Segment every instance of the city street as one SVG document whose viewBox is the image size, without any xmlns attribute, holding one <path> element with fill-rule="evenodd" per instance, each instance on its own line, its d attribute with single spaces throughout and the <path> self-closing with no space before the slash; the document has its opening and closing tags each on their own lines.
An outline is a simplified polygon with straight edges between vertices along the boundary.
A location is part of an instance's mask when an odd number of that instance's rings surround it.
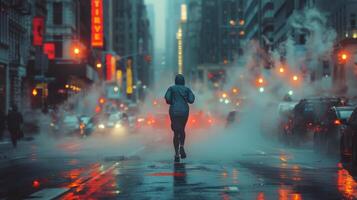
<svg viewBox="0 0 357 200">
<path fill-rule="evenodd" d="M 32 141 L 21 141 L 17 150 L 11 150 L 10 144 L 5 142 L 1 143 L 0 197 L 6 199 L 181 199 L 279 199 L 283 200 L 314 199 L 352 199 L 357 198 L 357 184 L 346 168 L 335 158 L 315 154 L 308 144 L 299 148 L 289 148 L 269 142 L 258 142 L 245 146 L 247 140 L 241 136 L 209 134 L 217 142 L 216 146 L 209 140 L 203 140 L 198 144 L 199 137 L 187 139 L 197 140 L 192 142 L 187 146 L 188 159 L 178 164 L 174 164 L 172 150 L 168 140 L 167 133 L 149 134 L 153 137 L 142 144 L 143 135 L 132 135 L 126 136 L 121 139 L 110 137 L 97 137 L 81 139 L 67 138 L 61 140 L 45 139 L 40 137 Z M 237 141 L 218 144 L 225 140 L 237 139 Z M 265 141 L 257 135 L 254 139 Z M 222 132 L 218 134 L 233 134 Z"/>
<path fill-rule="evenodd" d="M 173 199 L 192 200 L 255 200 L 357 200 L 357 0 L 111 0 L 0 0 L 0 200 L 110 200 L 114 199 L 143 200 Z"/>
</svg>

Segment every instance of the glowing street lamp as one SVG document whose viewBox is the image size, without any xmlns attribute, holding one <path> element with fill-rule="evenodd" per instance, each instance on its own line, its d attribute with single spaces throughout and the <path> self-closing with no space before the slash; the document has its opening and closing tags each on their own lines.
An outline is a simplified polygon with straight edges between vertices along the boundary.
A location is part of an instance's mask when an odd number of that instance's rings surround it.
<svg viewBox="0 0 357 200">
<path fill-rule="evenodd" d="M 284 73 L 285 71 L 286 70 L 282 67 L 280 67 L 279 70 L 280 73 Z"/>
<path fill-rule="evenodd" d="M 37 96 L 38 94 L 38 92 L 36 88 L 32 90 L 32 94 L 33 96 Z"/>
<path fill-rule="evenodd" d="M 76 46 L 73 50 L 73 52 L 75 55 L 79 55 L 80 53 L 80 49 L 77 47 Z"/>
<path fill-rule="evenodd" d="M 348 57 L 347 54 L 343 53 L 341 56 L 342 60 L 347 60 Z"/>
<path fill-rule="evenodd" d="M 296 75 L 293 76 L 293 81 L 298 81 L 298 76 Z"/>
<path fill-rule="evenodd" d="M 259 78 L 258 81 L 258 83 L 262 84 L 263 82 L 264 84 L 264 79 L 263 78 Z"/>
<path fill-rule="evenodd" d="M 99 70 L 102 66 L 102 64 L 101 63 L 97 63 L 96 66 Z"/>
<path fill-rule="evenodd" d="M 225 93 L 223 93 L 222 96 L 222 98 L 227 98 L 227 94 Z"/>
<path fill-rule="evenodd" d="M 259 90 L 260 93 L 263 93 L 265 91 L 264 87 L 260 87 Z"/>
</svg>

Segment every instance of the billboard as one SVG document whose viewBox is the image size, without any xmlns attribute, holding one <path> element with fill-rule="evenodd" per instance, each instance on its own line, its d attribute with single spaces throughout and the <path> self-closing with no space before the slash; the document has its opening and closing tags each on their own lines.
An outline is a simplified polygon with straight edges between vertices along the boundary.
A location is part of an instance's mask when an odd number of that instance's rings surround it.
<svg viewBox="0 0 357 200">
<path fill-rule="evenodd" d="M 112 56 L 114 55 L 108 53 L 107 55 L 106 53 L 106 80 L 109 81 L 113 81 L 115 79 L 116 73 L 116 60 L 115 56 Z"/>
<path fill-rule="evenodd" d="M 103 40 L 104 42 L 103 35 L 103 0 L 91 0 L 91 43 L 92 47 L 103 47 Z"/>
</svg>

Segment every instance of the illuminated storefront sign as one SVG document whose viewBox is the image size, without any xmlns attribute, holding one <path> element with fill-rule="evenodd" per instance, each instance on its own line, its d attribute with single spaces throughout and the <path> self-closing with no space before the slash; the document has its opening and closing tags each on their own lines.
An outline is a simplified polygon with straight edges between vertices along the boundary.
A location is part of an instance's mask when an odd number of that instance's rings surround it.
<svg viewBox="0 0 357 200">
<path fill-rule="evenodd" d="M 37 16 L 33 18 L 33 25 L 32 29 L 33 35 L 33 45 L 36 46 L 41 46 L 43 44 L 44 28 L 44 18 L 42 17 Z"/>
<path fill-rule="evenodd" d="M 101 0 L 91 0 L 91 28 L 92 32 L 91 43 L 93 47 L 103 47 L 103 1 Z"/>
<path fill-rule="evenodd" d="M 126 89 L 126 93 L 130 95 L 131 94 L 133 94 L 133 80 L 132 63 L 133 61 L 130 59 L 127 60 L 126 73 L 126 83 L 127 87 Z"/>
<path fill-rule="evenodd" d="M 55 59 L 55 44 L 53 43 L 45 43 L 43 47 L 43 53 L 46 54 L 47 54 L 48 59 L 51 60 Z"/>
<path fill-rule="evenodd" d="M 116 58 L 111 54 L 106 54 L 106 77 L 108 81 L 113 81 L 116 77 Z"/>
</svg>

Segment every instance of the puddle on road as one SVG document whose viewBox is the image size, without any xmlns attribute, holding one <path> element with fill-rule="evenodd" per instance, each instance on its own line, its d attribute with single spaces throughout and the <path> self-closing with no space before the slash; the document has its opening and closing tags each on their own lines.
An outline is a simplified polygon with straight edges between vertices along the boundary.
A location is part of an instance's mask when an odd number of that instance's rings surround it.
<svg viewBox="0 0 357 200">
<path fill-rule="evenodd" d="M 337 181 L 337 187 L 341 194 L 347 199 L 356 199 L 357 197 L 357 184 L 353 177 L 352 177 L 346 169 L 344 169 L 341 163 L 338 164 Z"/>
</svg>

